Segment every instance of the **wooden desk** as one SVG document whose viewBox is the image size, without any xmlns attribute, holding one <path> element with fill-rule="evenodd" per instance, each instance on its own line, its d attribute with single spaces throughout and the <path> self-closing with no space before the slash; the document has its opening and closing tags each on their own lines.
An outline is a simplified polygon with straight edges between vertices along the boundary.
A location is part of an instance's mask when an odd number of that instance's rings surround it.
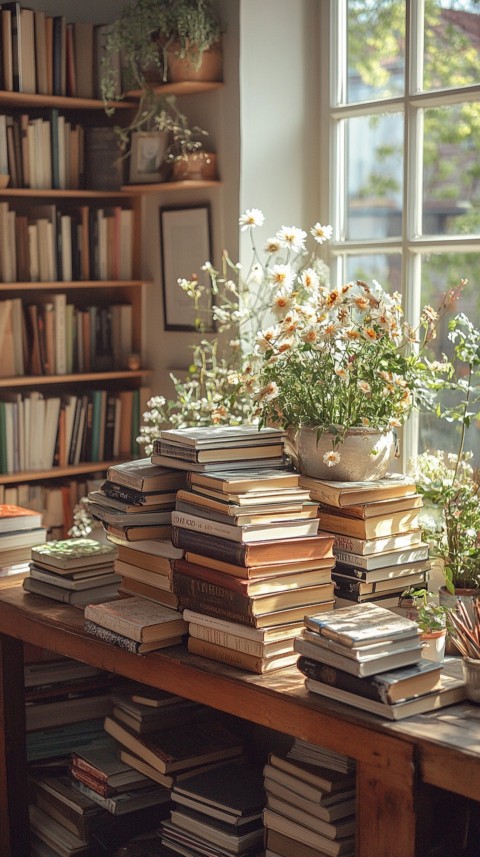
<svg viewBox="0 0 480 857">
<path fill-rule="evenodd" d="M 93 639 L 83 632 L 83 612 L 24 592 L 19 586 L 0 592 L 0 848 L 1 857 L 29 857 L 23 671 L 23 642 L 38 644 L 47 649 L 197 701 L 245 719 L 349 755 L 357 761 L 357 857 L 426 857 L 428 836 L 429 784 L 480 801 L 480 723 L 458 725 L 468 712 L 479 710 L 467 705 L 453 706 L 435 715 L 425 715 L 394 724 L 350 707 L 325 701 L 305 690 L 302 676 L 295 667 L 282 670 L 267 677 L 250 674 L 189 654 L 182 645 L 140 657 Z M 449 718 L 440 719 L 448 710 Z"/>
</svg>

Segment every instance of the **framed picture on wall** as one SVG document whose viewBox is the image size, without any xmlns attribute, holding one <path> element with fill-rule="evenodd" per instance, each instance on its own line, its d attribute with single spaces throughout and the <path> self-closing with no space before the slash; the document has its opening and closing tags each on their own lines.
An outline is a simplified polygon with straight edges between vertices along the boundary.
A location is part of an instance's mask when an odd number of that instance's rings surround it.
<svg viewBox="0 0 480 857">
<path fill-rule="evenodd" d="M 212 293 L 209 274 L 201 268 L 206 262 L 210 261 L 212 252 L 211 239 L 211 221 L 210 206 L 206 204 L 196 206 L 184 207 L 160 207 L 160 231 L 165 330 L 195 330 L 197 313 L 193 301 L 178 284 L 179 279 L 184 278 L 190 280 L 195 276 L 203 288 L 199 310 L 205 330 L 213 330 L 211 319 Z"/>
</svg>

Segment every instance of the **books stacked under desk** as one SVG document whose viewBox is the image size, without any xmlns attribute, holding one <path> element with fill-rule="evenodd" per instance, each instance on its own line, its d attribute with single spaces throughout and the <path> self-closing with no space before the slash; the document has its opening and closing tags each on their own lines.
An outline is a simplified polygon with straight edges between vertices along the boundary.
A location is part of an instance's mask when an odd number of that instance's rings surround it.
<svg viewBox="0 0 480 857">
<path fill-rule="evenodd" d="M 380 606 L 368 603 L 342 608 L 317 616 L 305 617 L 305 627 L 301 636 L 295 640 L 295 649 L 300 656 L 297 666 L 306 677 L 305 682 L 307 689 L 324 697 L 346 703 L 389 719 L 396 720 L 461 701 L 465 695 L 464 682 L 459 659 L 453 658 L 444 664 L 423 659 L 418 626 L 415 622 Z"/>
<path fill-rule="evenodd" d="M 72 538 L 70 539 L 49 541 L 31 548 L 31 562 L 29 566 L 29 575 L 22 581 L 25 591 L 83 608 L 86 604 L 116 598 L 120 579 L 114 570 L 114 559 L 116 555 L 116 548 L 112 545 L 85 538 Z"/>
<path fill-rule="evenodd" d="M 268 458 L 247 468 L 250 447 L 245 442 L 250 436 L 258 444 L 256 427 L 242 426 L 163 432 L 157 444 L 160 449 L 163 435 L 175 435 L 179 456 L 182 449 L 181 438 L 186 437 L 185 447 L 200 455 L 203 451 L 218 456 L 231 449 L 236 431 L 243 438 L 241 468 L 211 469 L 205 463 L 202 470 L 187 469 L 188 488 L 177 491 L 176 509 L 172 514 L 172 541 L 186 556 L 175 561 L 173 575 L 174 588 L 189 624 L 188 648 L 193 653 L 259 673 L 294 664 L 293 638 L 300 628 L 304 614 L 331 608 L 333 592 L 331 570 L 333 565 L 332 536 L 318 533 L 317 508 L 306 490 L 299 489 L 299 475 L 283 467 L 270 468 Z M 188 452 L 182 466 L 188 466 Z"/>
<path fill-rule="evenodd" d="M 171 792 L 172 808 L 169 819 L 161 823 L 159 833 L 163 844 L 172 852 L 193 857 L 227 857 L 235 855 L 255 855 L 262 852 L 264 833 L 262 814 L 265 804 L 262 767 L 242 759 L 226 762 L 206 772 L 195 773 L 175 783 Z"/>
<path fill-rule="evenodd" d="M 419 515 L 423 499 L 415 492 L 415 483 L 407 477 L 393 475 L 383 479 L 370 482 L 328 482 L 304 476 L 300 477 L 300 484 L 309 489 L 312 497 L 320 503 L 319 510 L 320 528 L 333 534 L 336 563 L 332 578 L 334 582 L 336 606 L 341 607 L 354 603 L 372 601 L 388 608 L 396 608 L 401 594 L 409 586 L 427 588 L 430 565 L 427 544 L 422 542 Z"/>
<path fill-rule="evenodd" d="M 42 525 L 42 517 L 39 512 L 21 506 L 9 504 L 0 504 L 0 589 L 14 585 L 20 582 L 29 574 L 29 563 L 32 547 L 45 541 L 48 532 Z"/>
<path fill-rule="evenodd" d="M 355 847 L 355 772 L 353 763 L 345 756 L 324 750 L 318 746 L 296 739 L 291 749 L 285 754 L 270 753 L 264 769 L 264 783 L 267 801 L 264 815 L 266 850 L 266 857 L 315 857 L 320 854 L 335 857 L 342 855 L 353 855 Z"/>
</svg>

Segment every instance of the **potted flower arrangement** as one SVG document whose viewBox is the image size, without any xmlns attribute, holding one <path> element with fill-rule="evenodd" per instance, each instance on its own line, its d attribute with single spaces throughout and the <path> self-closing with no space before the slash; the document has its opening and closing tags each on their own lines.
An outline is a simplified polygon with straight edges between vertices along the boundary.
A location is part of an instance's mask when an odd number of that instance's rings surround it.
<svg viewBox="0 0 480 857">
<path fill-rule="evenodd" d="M 271 302 L 269 308 L 276 323 L 257 332 L 255 351 L 244 372 L 245 391 L 251 395 L 254 415 L 262 425 L 270 424 L 291 430 L 299 468 L 312 477 L 356 480 L 380 478 L 388 469 L 395 447 L 394 430 L 403 424 L 413 408 L 428 403 L 430 377 L 435 371 L 422 355 L 435 330 L 439 315 L 430 307 L 424 307 L 419 327 L 415 330 L 403 320 L 400 294 L 388 294 L 375 280 L 371 285 L 359 280 L 337 287 L 322 284 L 315 269 L 315 255 L 306 250 L 307 232 L 296 227 L 282 227 L 268 243 L 263 263 L 252 239 L 258 283 Z M 318 246 L 331 236 L 331 228 L 317 224 L 310 229 L 310 236 Z M 251 232 L 258 223 L 253 215 L 246 226 Z"/>
<path fill-rule="evenodd" d="M 433 594 L 427 590 L 411 588 L 402 594 L 401 600 L 410 599 L 413 607 L 410 617 L 416 621 L 421 631 L 421 638 L 423 645 L 422 656 L 429 660 L 442 661 L 444 656 L 447 628 L 447 609 L 438 603 Z"/>
</svg>

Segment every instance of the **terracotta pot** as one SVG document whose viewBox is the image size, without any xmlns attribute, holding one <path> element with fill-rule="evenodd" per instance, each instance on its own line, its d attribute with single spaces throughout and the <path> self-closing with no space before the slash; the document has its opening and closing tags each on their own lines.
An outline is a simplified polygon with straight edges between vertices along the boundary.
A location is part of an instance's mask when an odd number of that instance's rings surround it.
<svg viewBox="0 0 480 857">
<path fill-rule="evenodd" d="M 209 82 L 222 81 L 223 77 L 223 52 L 221 43 L 208 49 L 202 53 L 200 64 L 197 69 L 195 62 L 187 56 L 183 58 L 178 56 L 178 46 L 173 45 L 167 52 L 168 80 L 173 83 L 185 81 L 198 81 Z"/>
<path fill-rule="evenodd" d="M 317 440 L 317 427 L 301 427 L 295 432 L 294 440 L 300 472 L 311 477 L 325 480 L 356 481 L 369 481 L 381 478 L 385 475 L 395 454 L 396 446 L 393 432 L 381 433 L 373 429 L 361 427 L 350 429 L 346 434 L 344 441 L 336 448 L 340 455 L 340 461 L 330 468 L 323 460 L 324 454 L 332 450 L 333 437 L 328 431 L 324 431 Z"/>
<path fill-rule="evenodd" d="M 216 153 L 201 152 L 190 153 L 185 156 L 180 156 L 173 161 L 173 166 L 171 179 L 174 181 L 189 180 L 215 180 L 217 177 L 217 157 Z"/>
</svg>

